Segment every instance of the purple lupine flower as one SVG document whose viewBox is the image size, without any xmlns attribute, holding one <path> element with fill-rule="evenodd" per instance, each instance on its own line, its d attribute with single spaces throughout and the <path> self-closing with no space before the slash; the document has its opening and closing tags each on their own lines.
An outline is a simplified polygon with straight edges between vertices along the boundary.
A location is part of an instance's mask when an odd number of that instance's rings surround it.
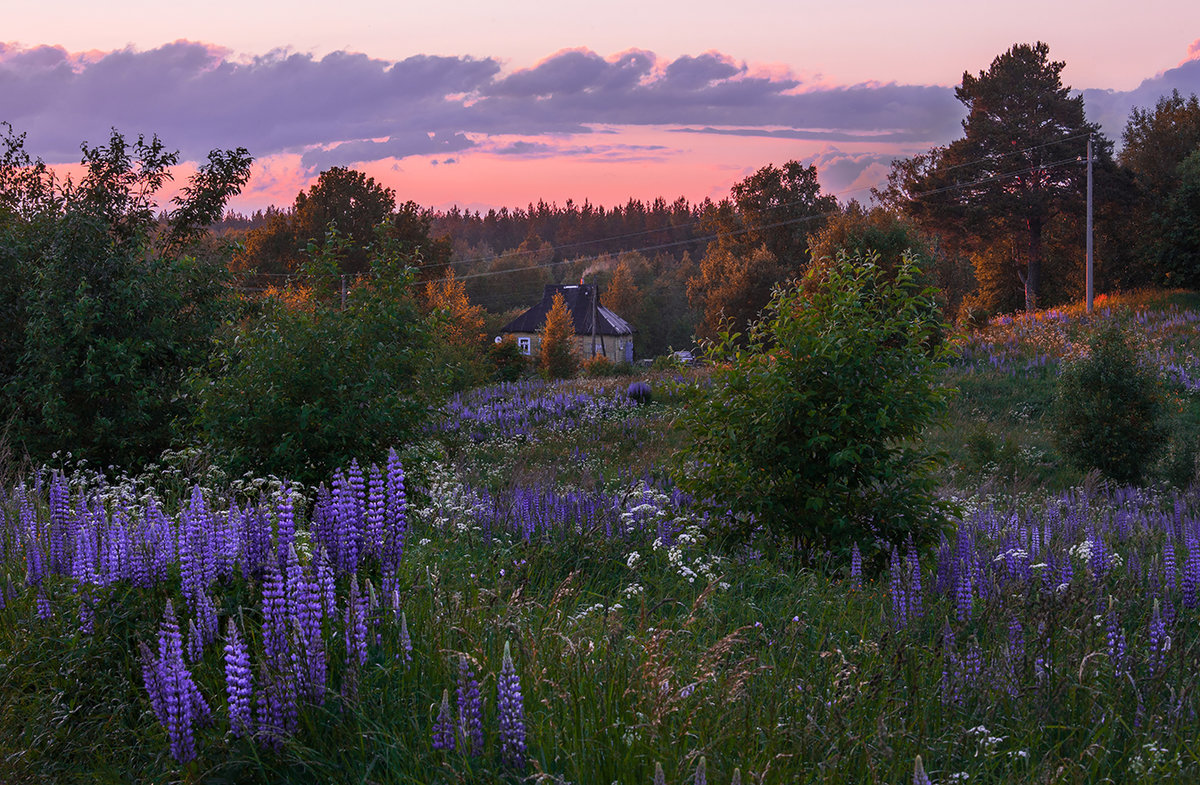
<svg viewBox="0 0 1200 785">
<path fill-rule="evenodd" d="M 200 661 L 203 657 L 204 645 L 199 631 L 194 620 L 189 620 L 188 632 L 186 643 L 186 650 L 187 660 L 194 664 Z"/>
<path fill-rule="evenodd" d="M 277 532 L 276 541 L 276 552 L 278 560 L 282 566 L 286 562 L 288 553 L 293 546 L 295 533 L 294 508 L 291 489 L 285 482 L 281 488 L 279 501 L 276 507 Z"/>
<path fill-rule="evenodd" d="M 662 767 L 661 762 L 656 761 L 655 766 L 655 771 L 653 779 L 653 785 L 666 785 L 665 774 Z"/>
<path fill-rule="evenodd" d="M 373 558 L 381 558 L 384 540 L 386 509 L 386 491 L 383 475 L 377 464 L 372 464 L 369 471 L 368 480 L 366 515 L 366 524 L 364 534 L 364 551 Z"/>
<path fill-rule="evenodd" d="M 321 602 L 322 612 L 325 618 L 336 619 L 337 602 L 336 597 L 336 585 L 334 569 L 330 562 L 324 547 L 319 547 L 313 561 L 316 586 Z"/>
<path fill-rule="evenodd" d="M 501 759 L 506 766 L 516 770 L 524 770 L 526 748 L 523 703 L 519 679 L 511 655 L 510 644 L 506 642 L 502 661 L 502 665 L 497 684 L 497 704 L 501 749 Z"/>
<path fill-rule="evenodd" d="M 88 635 L 94 634 L 94 625 L 95 615 L 94 602 L 90 596 L 86 595 L 81 597 L 79 613 L 79 630 L 81 634 Z M 1 599 L 0 601 L 0 610 L 3 607 Z"/>
<path fill-rule="evenodd" d="M 1008 654 L 1010 663 L 1015 670 L 1018 663 L 1024 659 L 1025 651 L 1024 633 L 1023 628 L 1018 618 L 1014 615 L 1011 619 L 1008 628 Z"/>
<path fill-rule="evenodd" d="M 433 749 L 452 751 L 455 747 L 455 730 L 451 718 L 448 691 L 444 689 L 440 708 L 433 728 L 432 741 Z"/>
<path fill-rule="evenodd" d="M 1177 582 L 1177 575 L 1175 549 L 1172 536 L 1168 534 L 1163 551 L 1163 576 L 1168 592 L 1172 591 L 1176 588 Z"/>
<path fill-rule="evenodd" d="M 53 609 L 48 599 L 45 594 L 43 589 L 39 589 L 36 599 L 36 608 L 38 618 L 42 620 L 50 620 L 53 616 Z"/>
<path fill-rule="evenodd" d="M 60 471 L 55 471 L 51 481 L 49 494 L 50 520 L 50 569 L 55 572 L 65 573 L 68 567 L 65 552 L 65 542 L 70 521 L 69 488 L 65 477 Z"/>
<path fill-rule="evenodd" d="M 921 756 L 917 755 L 915 759 L 913 778 L 913 785 L 931 785 L 931 781 L 924 768 Z"/>
<path fill-rule="evenodd" d="M 202 647 L 205 647 L 217 639 L 219 632 L 219 622 L 218 613 L 207 591 L 201 591 L 195 602 L 196 619 Z"/>
<path fill-rule="evenodd" d="M 404 548 L 407 531 L 407 505 L 405 489 L 405 474 L 397 453 L 394 448 L 389 451 L 386 473 L 386 516 L 383 555 L 385 582 L 384 588 L 385 592 L 390 588 L 386 582 L 389 577 L 394 577 L 398 571 Z"/>
<path fill-rule="evenodd" d="M 857 590 L 861 589 L 862 583 L 862 557 L 857 543 L 853 543 L 851 551 L 850 584 L 852 590 Z"/>
<path fill-rule="evenodd" d="M 1108 651 L 1115 674 L 1119 676 L 1125 672 L 1126 639 L 1124 631 L 1120 626 L 1112 597 L 1110 595 L 1109 599 L 1106 628 Z"/>
<path fill-rule="evenodd" d="M 956 653 L 954 632 L 947 617 L 943 629 L 943 668 L 941 678 L 941 686 L 942 702 L 947 705 L 958 702 L 959 696 L 959 684 L 961 676 L 961 666 Z"/>
<path fill-rule="evenodd" d="M 1161 614 L 1159 599 L 1155 598 L 1153 604 L 1152 616 L 1149 624 L 1148 641 L 1148 660 L 1152 677 L 1156 676 L 1164 670 L 1166 663 L 1166 656 L 1171 644 L 1166 625 Z"/>
<path fill-rule="evenodd" d="M 268 558 L 262 592 L 263 619 L 262 623 L 264 652 L 267 664 L 275 671 L 282 671 L 286 669 L 289 658 L 288 644 L 290 623 L 288 616 L 286 590 L 277 560 Z"/>
<path fill-rule="evenodd" d="M 482 701 L 477 681 L 465 655 L 461 655 L 459 663 L 459 671 L 456 690 L 459 730 L 463 743 L 463 749 L 470 757 L 482 754 L 484 741 L 482 722 Z"/>
<path fill-rule="evenodd" d="M 904 577 L 898 550 L 893 547 L 890 557 L 889 583 L 892 608 L 892 616 L 895 627 L 902 630 L 907 624 L 908 601 L 906 597 Z"/>
<path fill-rule="evenodd" d="M 1182 601 L 1183 606 L 1190 609 L 1197 607 L 1197 588 L 1200 583 L 1200 546 L 1195 531 L 1189 526 L 1185 538 L 1186 554 L 1181 587 Z"/>
<path fill-rule="evenodd" d="M 973 635 L 968 643 L 965 655 L 963 659 L 963 675 L 967 681 L 974 683 L 982 673 L 983 667 L 983 660 L 982 651 L 976 638 Z"/>
<path fill-rule="evenodd" d="M 694 775 L 693 785 L 707 785 L 706 766 L 706 758 L 701 756 Z"/>
<path fill-rule="evenodd" d="M 160 690 L 160 701 L 170 742 L 171 754 L 178 762 L 186 762 L 195 758 L 194 726 L 205 719 L 207 708 L 184 663 L 182 638 L 171 602 L 168 600 L 159 632 L 159 653 L 153 667 L 155 674 L 153 678 L 147 681 L 147 690 L 154 688 Z"/>
<path fill-rule="evenodd" d="M 906 571 L 909 581 L 907 590 L 908 608 L 908 615 L 910 619 L 918 619 L 923 617 L 923 609 L 922 586 L 920 566 L 916 550 L 910 538 L 906 564 Z"/>
<path fill-rule="evenodd" d="M 971 558 L 960 559 L 956 573 L 957 580 L 955 593 L 957 614 L 960 621 L 965 621 L 969 619 L 972 611 L 973 601 L 972 576 L 973 564 Z"/>
<path fill-rule="evenodd" d="M 153 712 L 160 725 L 166 729 L 168 723 L 166 706 L 165 687 L 161 679 L 158 659 L 144 642 L 138 641 L 139 657 L 142 667 L 143 682 L 148 694 Z"/>
<path fill-rule="evenodd" d="M 230 618 L 227 625 L 227 638 L 224 650 L 225 671 L 231 730 L 234 735 L 240 737 L 248 737 L 252 731 L 251 702 L 252 684 L 249 655 L 245 644 L 233 618 Z"/>
<path fill-rule="evenodd" d="M 356 459 L 352 459 L 348 473 L 348 486 L 353 512 L 353 532 L 356 557 L 361 558 L 364 548 L 364 540 L 366 521 L 366 488 L 362 470 Z M 350 563 L 350 571 L 357 571 L 358 564 L 357 560 Z"/>
<path fill-rule="evenodd" d="M 351 581 L 351 592 L 344 614 L 344 635 L 346 655 L 345 678 L 343 684 L 343 695 L 348 702 L 356 701 L 359 670 L 367 661 L 366 624 L 366 603 L 360 593 L 356 575 Z"/>
<path fill-rule="evenodd" d="M 402 654 L 406 669 L 412 663 L 412 652 L 413 648 L 407 625 L 406 614 L 401 612 L 401 622 L 399 636 L 399 641 Z"/>
<path fill-rule="evenodd" d="M 739 767 L 735 767 L 733 774 L 731 778 L 730 785 L 742 785 L 741 775 Z"/>
</svg>

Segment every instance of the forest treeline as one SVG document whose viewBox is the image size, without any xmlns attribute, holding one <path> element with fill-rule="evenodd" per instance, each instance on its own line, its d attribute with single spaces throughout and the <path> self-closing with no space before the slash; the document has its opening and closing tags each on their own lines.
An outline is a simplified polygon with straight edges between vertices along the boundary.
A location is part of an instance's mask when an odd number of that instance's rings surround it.
<svg viewBox="0 0 1200 785">
<path fill-rule="evenodd" d="M 743 331 L 771 299 L 773 287 L 808 275 L 809 285 L 820 285 L 823 266 L 840 253 L 877 256 L 886 271 L 910 255 L 925 283 L 936 288 L 945 318 L 971 324 L 995 314 L 1054 305 L 1083 297 L 1088 150 L 1092 150 L 1096 292 L 1148 286 L 1200 287 L 1200 108 L 1196 96 L 1168 95 L 1131 113 L 1119 148 L 1087 119 L 1083 99 L 1060 82 L 1063 63 L 1051 60 L 1046 44 L 1017 44 L 977 74 L 965 73 L 956 94 L 967 111 L 961 138 L 895 164 L 868 204 L 842 203 L 821 189 L 815 168 L 795 161 L 764 165 L 718 201 L 634 200 L 612 208 L 572 202 L 476 212 L 425 209 L 352 167 L 327 169 L 289 205 L 245 216 L 224 211 L 250 175 L 247 150 L 215 150 L 170 206 L 153 201 L 178 160 L 158 139 L 129 141 L 117 130 L 103 146 L 84 145 L 83 176 L 67 181 L 24 151 L 24 137 L 9 127 L 0 142 L 0 352 L 0 453 L 40 460 L 64 448 L 105 464 L 130 465 L 182 445 L 203 446 L 231 470 L 271 471 L 308 479 L 371 448 L 405 441 L 419 431 L 424 412 L 447 392 L 523 371 L 511 345 L 492 342 L 505 322 L 540 299 L 545 284 L 586 281 L 600 286 L 602 302 L 635 326 L 635 355 L 650 358 L 729 331 Z"/>
</svg>

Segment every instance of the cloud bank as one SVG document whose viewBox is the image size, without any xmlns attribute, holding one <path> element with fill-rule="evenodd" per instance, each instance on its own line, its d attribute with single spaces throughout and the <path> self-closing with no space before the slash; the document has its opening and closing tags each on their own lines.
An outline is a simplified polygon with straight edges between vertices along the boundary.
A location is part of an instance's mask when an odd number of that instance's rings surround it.
<svg viewBox="0 0 1200 785">
<path fill-rule="evenodd" d="M 785 140 L 823 149 L 805 160 L 818 164 L 828 188 L 837 190 L 882 177 L 892 157 L 950 141 L 961 133 L 963 110 L 950 87 L 880 83 L 839 86 L 807 82 L 784 66 L 754 67 L 717 51 L 669 60 L 636 48 L 607 57 L 587 49 L 560 50 L 531 67 L 509 71 L 493 57 L 416 55 L 396 62 L 344 51 L 320 57 L 284 49 L 246 58 L 211 44 L 182 40 L 153 49 L 74 53 L 59 47 L 0 45 L 0 118 L 27 135 L 27 148 L 51 163 L 78 163 L 80 140 L 101 145 L 113 127 L 127 134 L 156 134 L 186 160 L 201 160 L 210 149 L 244 146 L 261 161 L 285 156 L 310 175 L 329 166 L 396 162 L 417 156 L 442 165 L 483 156 L 505 161 L 557 159 L 624 163 L 657 162 L 688 155 L 688 139 Z M 1200 92 L 1200 39 L 1179 66 L 1148 79 L 1132 91 L 1083 90 L 1090 119 L 1099 121 L 1108 135 L 1118 140 L 1132 106 L 1152 106 L 1162 94 Z M 635 144 L 620 137 L 631 129 L 657 133 L 663 144 Z"/>
<path fill-rule="evenodd" d="M 180 41 L 154 49 L 78 54 L 55 47 L 0 46 L 0 103 L 6 120 L 29 135 L 29 146 L 52 163 L 76 162 L 80 139 L 101 143 L 113 126 L 127 133 L 154 133 L 193 160 L 215 147 L 245 146 L 259 157 L 286 152 L 301 153 L 306 166 L 314 167 L 477 150 L 521 154 L 522 146 L 488 144 L 493 136 L 586 135 L 604 126 L 660 126 L 739 135 L 776 134 L 814 140 L 849 140 L 857 137 L 934 142 L 953 132 L 959 113 L 952 96 L 943 88 L 894 84 L 810 89 L 789 73 L 759 74 L 724 54 L 712 52 L 665 61 L 648 51 L 632 50 L 607 58 L 588 50 L 560 51 L 534 66 L 505 74 L 497 59 L 419 55 L 393 62 L 341 51 L 322 57 L 282 50 L 242 60 L 210 44 Z M 528 154 L 544 154 L 536 139 L 529 140 Z"/>
</svg>

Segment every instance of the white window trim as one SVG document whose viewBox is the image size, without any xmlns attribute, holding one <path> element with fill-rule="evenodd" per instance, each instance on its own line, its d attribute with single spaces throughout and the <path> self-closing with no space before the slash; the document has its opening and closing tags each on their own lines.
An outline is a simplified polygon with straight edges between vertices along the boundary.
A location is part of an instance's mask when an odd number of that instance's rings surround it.
<svg viewBox="0 0 1200 785">
<path fill-rule="evenodd" d="M 531 355 L 531 337 L 518 337 L 517 341 L 520 352 L 525 355 Z"/>
</svg>

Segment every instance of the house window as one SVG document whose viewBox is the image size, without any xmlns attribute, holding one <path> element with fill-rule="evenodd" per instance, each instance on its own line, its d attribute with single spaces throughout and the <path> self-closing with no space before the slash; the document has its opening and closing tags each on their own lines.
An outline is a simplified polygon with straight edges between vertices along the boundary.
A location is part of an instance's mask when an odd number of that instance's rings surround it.
<svg viewBox="0 0 1200 785">
<path fill-rule="evenodd" d="M 531 355 L 531 338 L 527 337 L 519 337 L 517 341 L 520 352 L 525 355 Z"/>
</svg>

